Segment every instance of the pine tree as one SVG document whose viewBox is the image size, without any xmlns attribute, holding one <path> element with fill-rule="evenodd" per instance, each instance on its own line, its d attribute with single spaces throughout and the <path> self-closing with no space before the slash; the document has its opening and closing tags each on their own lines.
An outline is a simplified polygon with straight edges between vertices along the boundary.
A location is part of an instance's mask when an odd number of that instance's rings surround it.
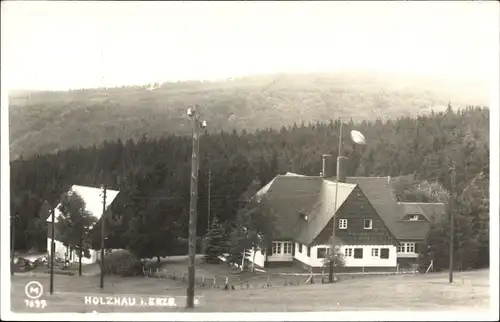
<svg viewBox="0 0 500 322">
<path fill-rule="evenodd" d="M 214 217 L 211 223 L 210 228 L 205 237 L 206 241 L 204 252 L 204 258 L 205 262 L 210 263 L 220 263 L 219 256 L 220 256 L 229 251 L 229 244 L 228 239 L 226 235 L 224 226 L 220 224 L 218 218 Z"/>
</svg>

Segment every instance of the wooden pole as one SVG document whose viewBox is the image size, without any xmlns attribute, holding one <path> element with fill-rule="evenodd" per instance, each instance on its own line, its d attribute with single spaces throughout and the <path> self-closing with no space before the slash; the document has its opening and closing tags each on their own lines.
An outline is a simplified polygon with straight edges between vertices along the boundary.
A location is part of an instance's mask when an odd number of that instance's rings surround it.
<svg viewBox="0 0 500 322">
<path fill-rule="evenodd" d="M 207 226 L 207 232 L 211 231 L 210 230 L 211 222 L 210 223 L 211 217 L 210 219 L 211 215 L 211 170 L 209 170 L 208 175 L 208 194 L 207 217 L 208 221 Z"/>
<path fill-rule="evenodd" d="M 339 163 L 342 156 L 342 135 L 343 125 L 342 120 L 340 123 L 339 142 L 337 162 L 337 178 L 335 187 L 334 204 L 334 208 L 332 220 L 332 238 L 331 249 L 332 259 L 330 263 L 329 282 L 332 283 L 336 280 L 336 276 L 335 272 L 336 268 L 335 243 L 336 234 L 336 214 L 337 208 L 338 190 L 338 186 L 340 178 L 340 174 L 338 170 L 340 169 Z"/>
<path fill-rule="evenodd" d="M 454 259 L 453 255 L 454 251 L 454 217 L 450 206 L 449 216 L 450 220 L 450 237 L 449 244 L 450 242 L 449 249 L 449 283 L 453 283 L 453 263 Z M 455 169 L 455 165 L 453 163 L 451 170 L 451 178 L 453 201 L 457 206 L 457 197 L 455 183 L 455 177 L 456 173 Z M 458 211 L 458 206 L 457 209 Z"/>
<path fill-rule="evenodd" d="M 192 149 L 191 182 L 190 208 L 189 227 L 189 253 L 188 276 L 187 301 L 186 306 L 188 308 L 194 308 L 194 298 L 195 276 L 196 239 L 197 206 L 198 196 L 197 198 L 198 190 L 199 146 L 199 121 L 195 109 L 192 115 Z"/>
<path fill-rule="evenodd" d="M 54 242 L 55 236 L 55 211 L 52 207 L 51 210 L 51 239 L 51 248 L 50 269 L 50 294 L 53 295 L 54 285 L 54 267 L 55 247 L 55 240 Z"/>
<path fill-rule="evenodd" d="M 107 187 L 104 183 L 102 186 L 103 208 L 101 218 L 101 265 L 100 284 L 100 288 L 103 289 L 104 285 L 104 247 L 105 247 L 104 243 L 105 237 L 104 238 L 105 230 L 105 217 L 104 217 L 106 209 L 106 197 Z"/>
<path fill-rule="evenodd" d="M 14 246 L 15 242 L 15 222 L 17 215 L 13 215 L 15 216 L 11 218 L 11 276 L 15 275 L 14 274 L 15 266 L 15 250 Z"/>
</svg>

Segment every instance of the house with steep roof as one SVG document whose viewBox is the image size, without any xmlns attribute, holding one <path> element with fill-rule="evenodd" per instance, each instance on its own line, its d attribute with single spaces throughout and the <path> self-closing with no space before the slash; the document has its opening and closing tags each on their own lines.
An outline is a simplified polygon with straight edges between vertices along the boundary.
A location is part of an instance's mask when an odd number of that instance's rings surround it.
<svg viewBox="0 0 500 322">
<path fill-rule="evenodd" d="M 399 229 L 397 232 L 399 242 L 398 249 L 398 262 L 401 267 L 409 267 L 417 264 L 418 260 L 418 255 L 423 252 L 427 251 L 427 244 L 426 242 L 432 223 L 442 219 L 446 211 L 444 203 L 399 202 L 398 205 L 402 208 L 399 219 Z"/>
<path fill-rule="evenodd" d="M 77 193 L 82 198 L 85 203 L 86 210 L 99 221 L 101 219 L 103 212 L 103 203 L 102 192 L 100 188 L 76 185 L 73 185 L 68 192 L 68 194 Z M 78 262 L 79 260 L 77 252 L 67 247 L 59 240 L 57 240 L 57 229 L 54 233 L 55 237 L 55 258 L 60 258 L 67 259 L 71 262 Z M 91 249 L 90 252 L 90 258 L 82 257 L 82 263 L 85 264 L 95 263 L 99 258 L 100 254 L 100 250 Z M 106 192 L 106 210 L 108 209 L 118 195 L 119 191 L 107 189 Z M 48 227 L 47 248 L 49 255 L 51 251 L 52 235 L 52 215 L 47 218 Z M 59 209 L 60 203 L 59 203 L 54 210 L 55 222 L 56 224 L 61 213 Z"/>
<path fill-rule="evenodd" d="M 395 271 L 399 264 L 410 265 L 415 263 L 418 258 L 418 245 L 424 244 L 429 230 L 431 221 L 444 214 L 444 204 L 404 203 L 398 202 L 392 189 L 390 177 L 346 177 L 342 175 L 342 162 L 336 167 L 340 174 L 338 185 L 329 168 L 323 169 L 321 176 L 306 176 L 290 173 L 277 176 L 257 193 L 256 197 L 263 202 L 263 206 L 272 209 L 276 234 L 273 239 L 272 246 L 265 250 L 256 250 L 255 264 L 262 267 L 281 265 L 298 265 L 314 271 L 323 270 L 324 259 L 329 251 L 334 219 L 335 221 L 335 241 L 344 257 L 345 265 L 338 270 L 371 271 Z M 248 258 L 252 261 L 253 251 Z M 418 215 L 417 221 L 413 215 Z"/>
</svg>

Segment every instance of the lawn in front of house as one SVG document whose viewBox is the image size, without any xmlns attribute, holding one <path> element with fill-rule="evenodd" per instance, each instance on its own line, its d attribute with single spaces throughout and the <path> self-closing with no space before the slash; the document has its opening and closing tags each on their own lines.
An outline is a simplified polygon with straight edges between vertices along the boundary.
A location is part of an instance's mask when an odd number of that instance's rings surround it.
<svg viewBox="0 0 500 322">
<path fill-rule="evenodd" d="M 436 273 L 425 275 L 398 275 L 344 280 L 335 284 L 325 284 L 282 286 L 269 288 L 240 289 L 230 290 L 207 288 L 197 288 L 195 294 L 199 297 L 199 304 L 193 311 L 200 312 L 268 312 L 291 311 L 394 310 L 414 310 L 425 311 L 442 310 L 467 311 L 487 310 L 489 306 L 489 270 L 474 271 L 456 273 L 454 283 L 449 285 L 446 273 Z M 49 295 L 49 279 L 47 275 L 39 276 L 18 276 L 12 277 L 12 307 L 14 312 L 78 312 L 82 313 L 95 311 L 103 313 L 108 312 L 156 312 L 185 311 L 186 283 L 171 280 L 141 277 L 126 278 L 106 277 L 104 292 L 99 290 L 99 276 L 55 276 L 55 295 Z M 93 305 L 85 302 L 85 296 L 114 296 L 142 298 L 148 302 L 148 298 L 174 297 L 178 307 L 155 306 Z M 41 298 L 47 300 L 47 307 L 43 309 L 26 308 L 24 286 L 33 279 L 43 284 L 44 292 Z"/>
</svg>

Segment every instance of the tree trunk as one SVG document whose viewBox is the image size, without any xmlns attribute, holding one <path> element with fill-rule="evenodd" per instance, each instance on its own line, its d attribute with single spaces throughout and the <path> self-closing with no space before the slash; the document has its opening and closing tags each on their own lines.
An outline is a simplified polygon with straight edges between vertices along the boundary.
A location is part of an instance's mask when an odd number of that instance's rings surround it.
<svg viewBox="0 0 500 322">
<path fill-rule="evenodd" d="M 242 256 L 242 260 L 240 270 L 243 271 L 244 267 L 245 255 L 246 255 L 245 251 L 246 253 L 246 249 L 244 249 L 243 252 Z"/>
<path fill-rule="evenodd" d="M 82 255 L 83 253 L 82 248 L 83 240 L 82 242 L 82 238 L 80 235 L 79 250 L 79 276 L 82 276 Z"/>
<path fill-rule="evenodd" d="M 161 262 L 160 257 L 161 256 L 157 256 L 157 262 L 160 263 Z"/>
<path fill-rule="evenodd" d="M 333 283 L 333 260 L 334 259 L 330 260 L 329 265 L 329 283 Z"/>
<path fill-rule="evenodd" d="M 254 246 L 253 253 L 253 257 L 252 262 L 251 271 L 254 272 L 255 262 L 256 253 L 257 251 L 255 247 Z"/>
</svg>

